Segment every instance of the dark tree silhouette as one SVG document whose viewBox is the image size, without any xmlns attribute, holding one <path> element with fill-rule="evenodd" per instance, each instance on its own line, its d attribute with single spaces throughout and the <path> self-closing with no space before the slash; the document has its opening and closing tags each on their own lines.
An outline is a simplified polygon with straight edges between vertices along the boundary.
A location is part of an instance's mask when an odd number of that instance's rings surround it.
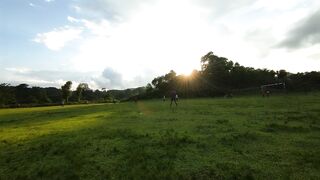
<svg viewBox="0 0 320 180">
<path fill-rule="evenodd" d="M 69 97 L 70 97 L 72 93 L 71 89 L 72 83 L 71 81 L 67 81 L 63 86 L 61 86 L 62 93 L 62 97 L 66 102 L 67 103 L 68 103 Z"/>
</svg>

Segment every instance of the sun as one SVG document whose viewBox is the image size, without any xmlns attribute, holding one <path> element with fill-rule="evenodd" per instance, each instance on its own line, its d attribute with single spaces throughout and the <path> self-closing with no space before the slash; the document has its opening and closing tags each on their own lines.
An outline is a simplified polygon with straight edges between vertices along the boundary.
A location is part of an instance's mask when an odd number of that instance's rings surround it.
<svg viewBox="0 0 320 180">
<path fill-rule="evenodd" d="M 192 74 L 193 70 L 194 69 L 190 69 L 186 68 L 184 69 L 182 69 L 178 71 L 178 75 L 179 74 L 186 76 L 190 76 Z"/>
</svg>

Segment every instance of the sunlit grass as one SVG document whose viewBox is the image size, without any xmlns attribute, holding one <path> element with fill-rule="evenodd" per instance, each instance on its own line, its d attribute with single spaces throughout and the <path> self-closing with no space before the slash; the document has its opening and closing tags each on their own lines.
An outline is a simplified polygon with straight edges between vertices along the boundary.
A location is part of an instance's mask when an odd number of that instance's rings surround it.
<svg viewBox="0 0 320 180">
<path fill-rule="evenodd" d="M 38 122 L 30 123 L 27 122 L 23 124 L 19 125 L 15 125 L 8 127 L 0 127 L 0 141 L 4 141 L 9 143 L 13 143 L 24 140 L 30 140 L 30 139 L 46 135 L 60 133 L 62 132 L 79 130 L 82 128 L 87 128 L 92 127 L 96 125 L 98 121 L 96 117 L 102 115 L 98 113 L 93 114 L 70 118 L 64 118 L 62 117 L 53 121 Z M 106 118 L 106 114 L 103 114 Z"/>
</svg>

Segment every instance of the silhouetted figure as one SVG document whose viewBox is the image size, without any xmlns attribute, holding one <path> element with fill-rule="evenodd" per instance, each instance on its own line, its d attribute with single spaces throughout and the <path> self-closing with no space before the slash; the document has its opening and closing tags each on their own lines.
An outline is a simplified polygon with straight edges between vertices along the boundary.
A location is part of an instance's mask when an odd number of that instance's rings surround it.
<svg viewBox="0 0 320 180">
<path fill-rule="evenodd" d="M 174 102 L 176 106 L 178 106 L 176 96 L 177 98 L 177 94 L 175 90 L 172 90 L 170 94 L 171 96 L 171 100 L 170 107 L 172 107 L 172 102 Z"/>
<path fill-rule="evenodd" d="M 266 87 L 262 86 L 261 89 L 262 98 L 263 97 L 269 97 L 270 93 L 270 92 Z"/>
<path fill-rule="evenodd" d="M 268 89 L 266 92 L 266 96 L 269 97 L 270 93 L 270 91 Z"/>
</svg>

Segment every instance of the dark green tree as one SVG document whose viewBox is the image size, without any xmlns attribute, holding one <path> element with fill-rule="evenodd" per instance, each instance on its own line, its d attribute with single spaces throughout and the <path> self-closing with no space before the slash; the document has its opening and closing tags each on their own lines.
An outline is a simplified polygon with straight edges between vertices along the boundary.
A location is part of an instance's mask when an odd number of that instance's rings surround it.
<svg viewBox="0 0 320 180">
<path fill-rule="evenodd" d="M 146 87 L 146 93 L 151 93 L 153 90 L 153 88 L 151 84 L 149 82 Z"/>
<path fill-rule="evenodd" d="M 16 102 L 15 91 L 14 93 L 15 89 L 15 88 L 11 86 L 9 85 L 11 84 L 2 83 L 4 84 L 0 84 L 0 105 L 14 104 Z"/>
<path fill-rule="evenodd" d="M 277 76 L 279 81 L 284 82 L 286 81 L 288 75 L 287 71 L 282 69 L 283 70 L 279 70 L 277 73 Z"/>
<path fill-rule="evenodd" d="M 216 56 L 213 52 L 210 52 L 201 58 L 201 65 L 203 76 L 203 84 L 204 82 L 206 84 L 206 88 L 209 94 L 213 95 L 218 94 L 223 94 L 230 89 L 231 82 L 230 79 L 230 73 L 233 67 L 233 62 L 228 60 L 227 58 L 221 57 Z"/>
<path fill-rule="evenodd" d="M 70 97 L 72 93 L 71 89 L 72 85 L 72 82 L 71 81 L 67 81 L 63 86 L 61 86 L 62 93 L 62 97 L 66 102 L 67 103 L 68 103 L 69 97 Z"/>
<path fill-rule="evenodd" d="M 48 98 L 47 93 L 45 89 L 40 87 L 32 87 L 30 90 L 30 94 L 32 97 L 33 101 L 37 103 L 38 104 L 47 103 L 52 101 Z"/>
<path fill-rule="evenodd" d="M 21 84 L 15 87 L 15 93 L 18 105 L 19 104 L 25 104 L 36 103 L 36 101 L 31 95 L 31 89 L 28 84 Z"/>
<path fill-rule="evenodd" d="M 87 83 L 80 83 L 77 88 L 76 91 L 76 93 L 78 100 L 79 103 L 80 101 L 81 100 L 83 91 L 89 90 L 89 87 Z"/>
</svg>

